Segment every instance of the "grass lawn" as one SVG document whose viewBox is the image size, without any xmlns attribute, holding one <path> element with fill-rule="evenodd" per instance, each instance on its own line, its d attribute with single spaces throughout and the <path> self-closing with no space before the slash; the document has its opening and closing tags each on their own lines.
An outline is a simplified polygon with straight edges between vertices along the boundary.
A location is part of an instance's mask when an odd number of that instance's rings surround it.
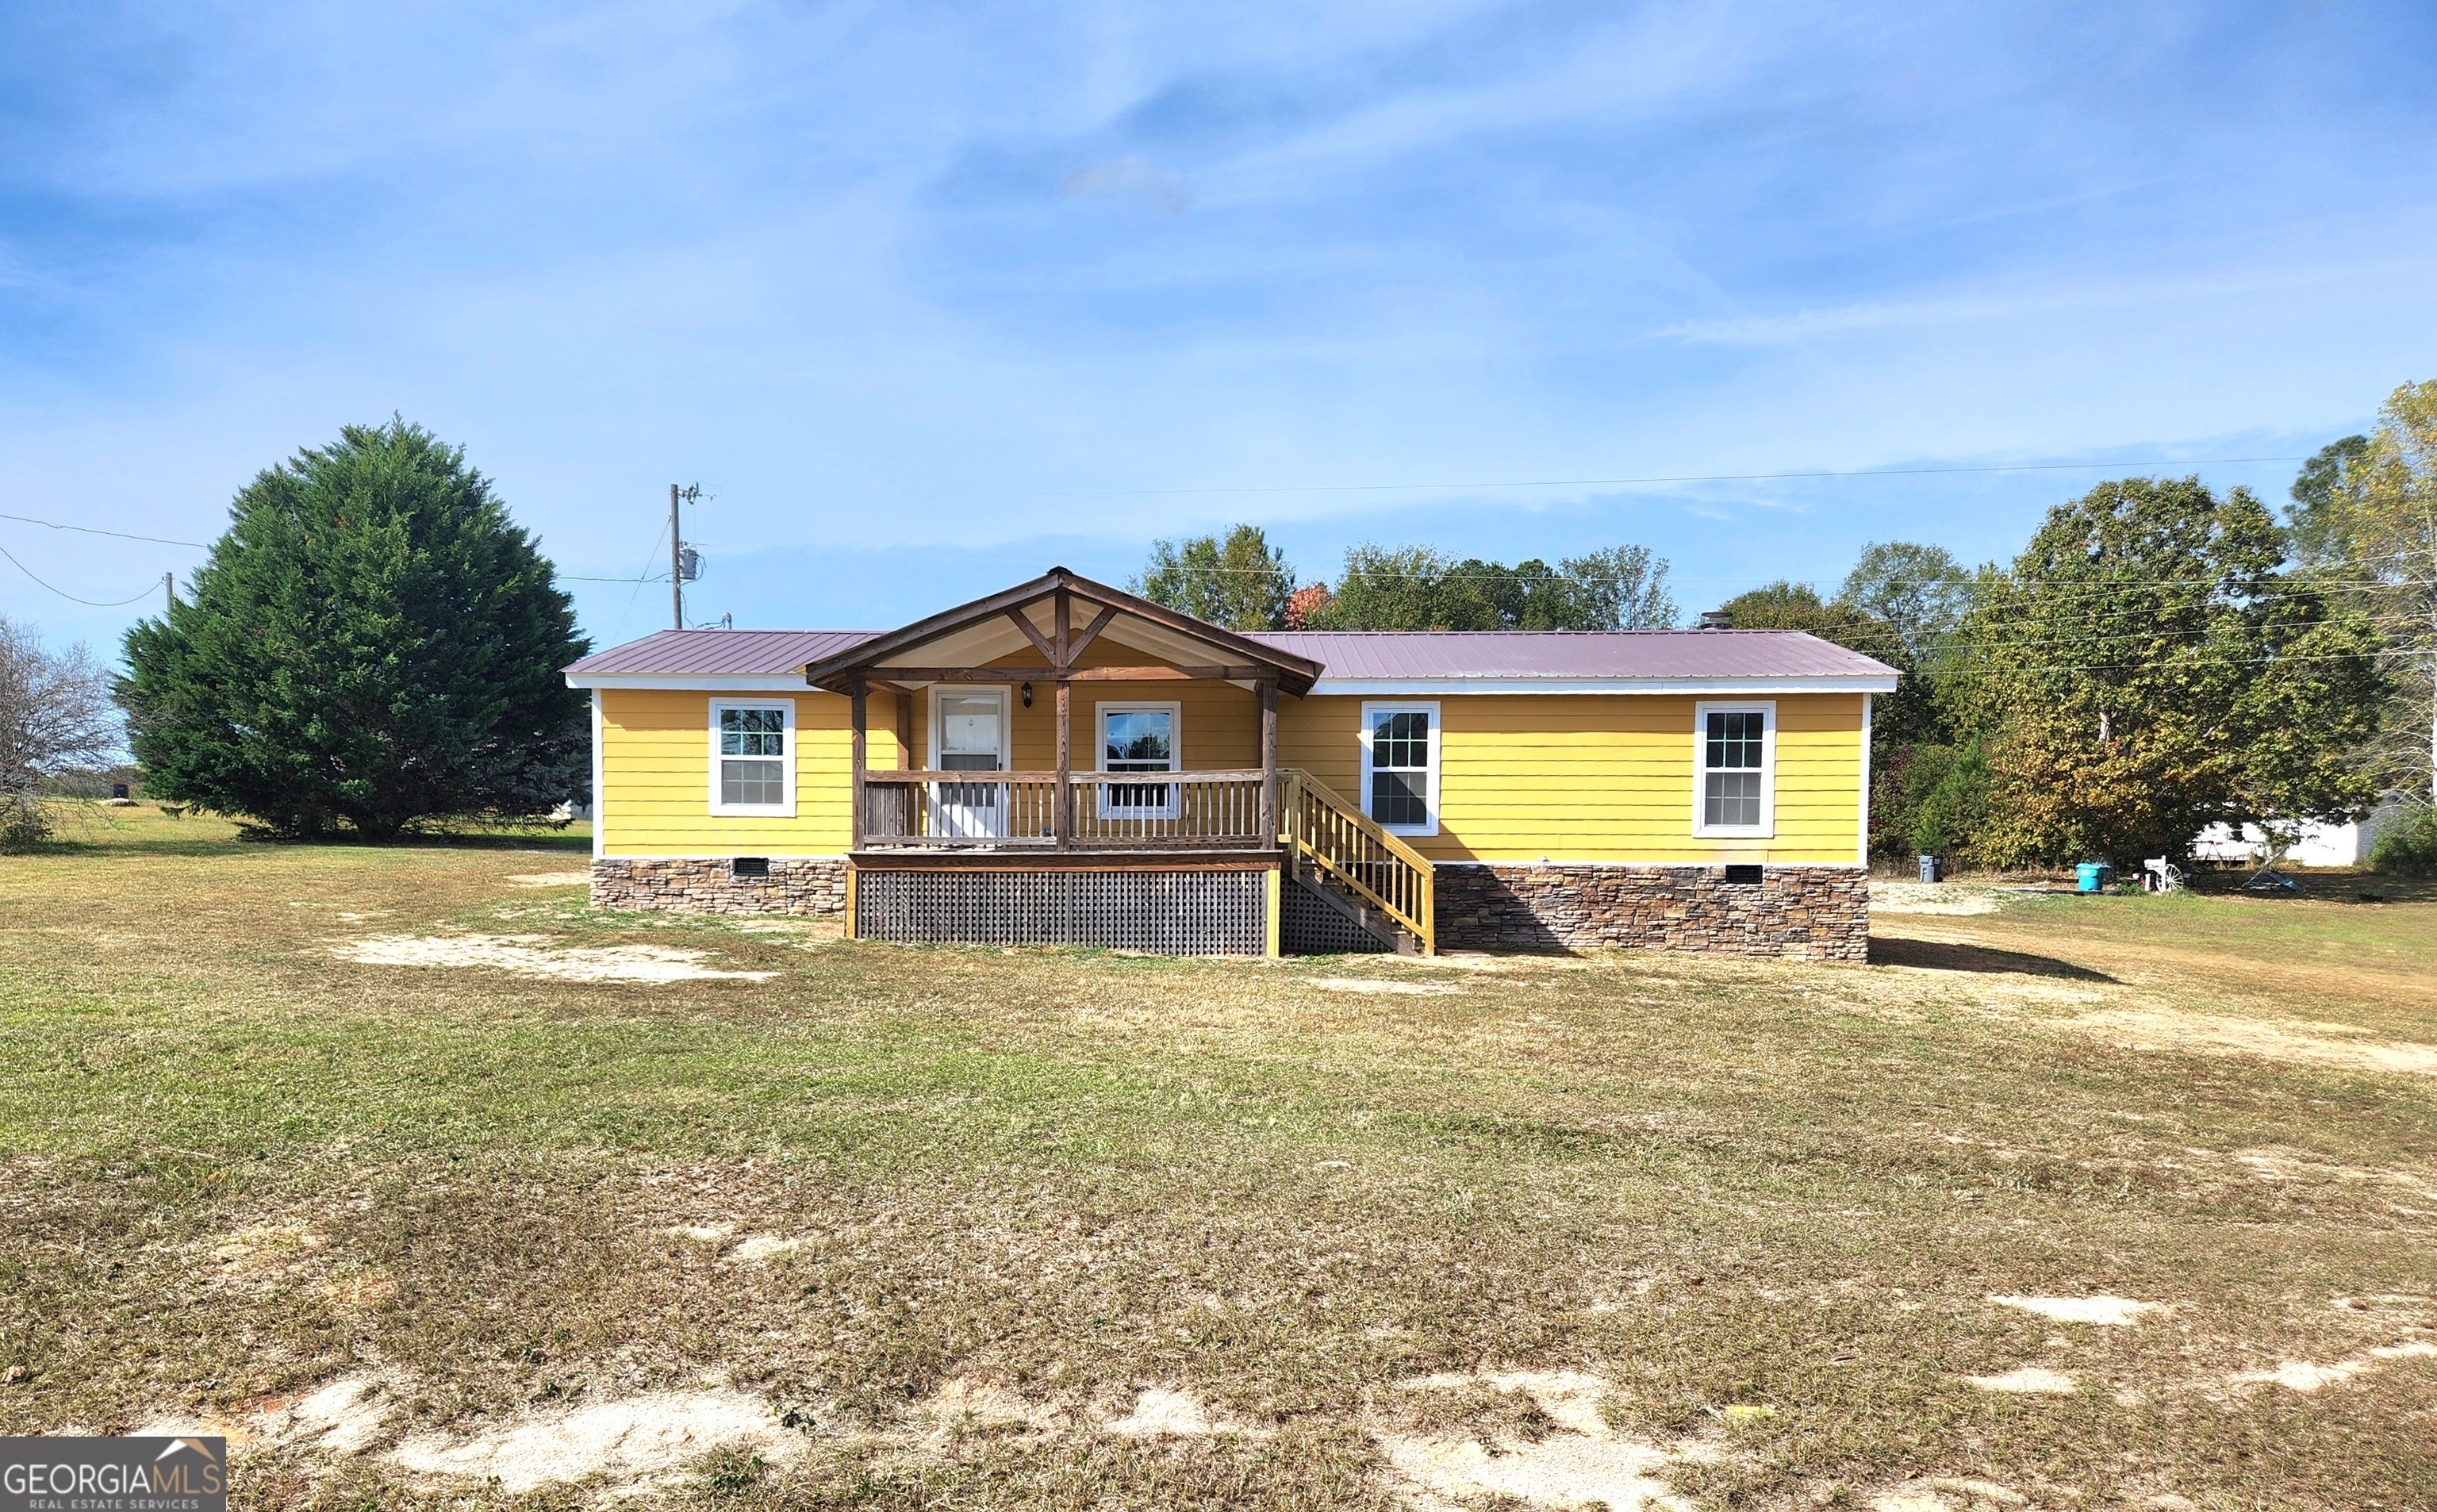
<svg viewBox="0 0 2437 1512">
<path fill-rule="evenodd" d="M 813 924 L 587 913 L 581 836 L 376 849 L 242 844 L 219 822 L 100 810 L 55 852 L 0 860 L 0 1433 L 195 1428 L 237 1438 L 234 1506 L 922 1507 L 1630 1505 L 1932 1507 L 2432 1507 L 2437 1482 L 2437 900 L 2071 898 L 1947 888 L 1927 905 L 1986 912 L 1880 913 L 1867 969 L 1662 956 L 1259 963 L 854 944 Z"/>
</svg>

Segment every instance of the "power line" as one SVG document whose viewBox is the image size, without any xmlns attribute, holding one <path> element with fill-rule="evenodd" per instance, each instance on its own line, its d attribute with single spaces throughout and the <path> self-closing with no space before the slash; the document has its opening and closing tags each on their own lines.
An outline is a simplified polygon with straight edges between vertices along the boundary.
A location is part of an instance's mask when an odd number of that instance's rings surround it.
<svg viewBox="0 0 2437 1512">
<path fill-rule="evenodd" d="M 1749 626 L 1756 630 L 1797 630 L 1824 637 L 1837 631 L 1877 629 L 1893 636 L 1901 633 L 1893 622 L 1880 618 L 1828 621 L 1802 626 Z M 2417 609 L 2391 609 L 2363 615 L 2363 620 L 2375 627 L 2418 626 L 2426 619 Z M 2084 620 L 2099 621 L 2159 616 L 2159 606 L 2144 605 L 2116 609 L 2081 610 Z M 2114 632 L 2096 639 L 2139 639 L 2168 635 L 2214 633 L 2210 630 L 2183 631 L 2142 627 Z M 2318 590 L 2303 589 L 2288 593 L 2248 595 L 2243 605 L 2261 605 L 2283 600 L 2327 596 Z M 1970 649 L 1990 645 L 2013 645 L 2021 642 L 1955 642 L 1940 640 L 1938 643 L 1947 649 Z M 2189 607 L 2204 613 L 2236 607 L 2224 604 L 2200 604 Z M 2437 579 L 2414 579 L 2394 586 L 2426 586 L 2437 583 Z M 1820 606 L 1824 609 L 1835 608 L 1833 604 Z"/>
<path fill-rule="evenodd" d="M 43 526 L 47 528 L 126 539 L 210 550 L 209 543 L 173 539 L 63 523 L 13 514 L 0 513 L 0 519 Z"/>
<path fill-rule="evenodd" d="M 2188 459 L 2157 465 L 2116 461 L 1836 470 L 1829 469 L 1718 475 L 1674 475 L 1488 482 L 1483 481 L 1174 488 L 1058 488 L 1009 490 L 1023 495 L 1104 497 L 1169 497 L 1478 489 L 1625 486 L 1649 484 L 2093 470 L 2149 466 L 2193 466 L 2307 461 L 2306 455 Z"/>
<path fill-rule="evenodd" d="M 146 589 L 120 601 L 93 601 L 68 592 L 42 579 L 5 548 L 0 548 L 0 556 L 4 556 L 30 580 L 58 596 L 87 607 L 119 607 L 150 596 L 158 585 L 148 585 Z"/>
<path fill-rule="evenodd" d="M 2251 667 L 2302 662 L 2346 661 L 2363 658 L 2374 659 L 2417 658 L 2423 654 L 2411 648 L 2390 647 L 2357 653 L 2335 653 L 2309 655 L 2279 654 L 2245 659 L 2195 659 L 2112 663 L 2063 663 L 2028 667 L 2002 667 L 1994 670 L 2003 675 L 2041 673 L 2080 673 L 2113 671 L 2163 671 L 2207 667 Z M 1926 669 L 1917 675 L 1924 677 L 1966 676 L 1983 670 L 1972 668 Z"/>
</svg>

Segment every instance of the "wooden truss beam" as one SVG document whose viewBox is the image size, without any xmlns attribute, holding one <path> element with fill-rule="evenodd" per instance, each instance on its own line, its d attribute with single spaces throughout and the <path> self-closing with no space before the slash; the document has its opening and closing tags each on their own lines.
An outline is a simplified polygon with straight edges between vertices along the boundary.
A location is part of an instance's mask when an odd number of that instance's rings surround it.
<svg viewBox="0 0 2437 1512">
<path fill-rule="evenodd" d="M 1005 617 L 1018 627 L 1034 647 L 1055 666 L 1063 660 L 1054 644 L 1035 627 L 1026 614 L 1020 609 L 1008 609 Z"/>
<path fill-rule="evenodd" d="M 1269 669 L 1254 666 L 1141 666 L 1078 669 L 1062 673 L 1051 666 L 1023 667 L 919 667 L 894 666 L 865 669 L 860 675 L 868 678 L 904 682 L 1058 680 L 1085 681 L 1257 680 L 1271 676 Z"/>
<path fill-rule="evenodd" d="M 1118 615 L 1117 606 L 1104 606 L 1100 611 L 1070 642 L 1064 664 L 1072 665 Z"/>
</svg>

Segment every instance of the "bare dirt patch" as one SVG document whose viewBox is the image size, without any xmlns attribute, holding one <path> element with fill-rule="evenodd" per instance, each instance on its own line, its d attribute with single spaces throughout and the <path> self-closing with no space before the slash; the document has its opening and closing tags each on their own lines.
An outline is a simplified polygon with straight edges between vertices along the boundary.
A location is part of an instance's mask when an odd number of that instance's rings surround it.
<svg viewBox="0 0 2437 1512">
<path fill-rule="evenodd" d="M 2127 1326 L 2137 1322 L 2146 1313 L 2165 1310 L 2168 1305 L 2105 1295 L 2079 1297 L 2048 1297 L 1990 1294 L 1987 1299 L 1992 1303 L 2029 1311 L 2054 1320 L 2107 1326 Z"/>
<path fill-rule="evenodd" d="M 2010 1394 L 2072 1394 L 2079 1388 L 2072 1376 L 2037 1366 L 2026 1365 L 2000 1375 L 1964 1378 L 1970 1384 L 1981 1390 Z"/>
<path fill-rule="evenodd" d="M 1224 1432 L 1241 1432 L 1240 1427 L 1213 1416 L 1196 1398 L 1176 1389 L 1153 1385 L 1141 1390 L 1129 1412 L 1105 1423 L 1110 1432 L 1129 1435 L 1166 1435 L 1200 1436 Z"/>
<path fill-rule="evenodd" d="M 806 1241 L 799 1238 L 763 1234 L 751 1236 L 738 1242 L 728 1253 L 732 1258 L 750 1263 L 763 1262 L 802 1248 Z"/>
<path fill-rule="evenodd" d="M 585 870 L 565 870 L 550 872 L 513 874 L 503 879 L 506 884 L 513 887 L 531 888 L 570 887 L 589 887 L 590 873 Z"/>
<path fill-rule="evenodd" d="M 1720 1456 L 1715 1445 L 1692 1439 L 1671 1446 L 1621 1435 L 1612 1428 L 1600 1405 L 1614 1390 L 1602 1379 L 1569 1370 L 1439 1374 L 1407 1381 L 1404 1390 L 1434 1393 L 1516 1393 L 1529 1398 L 1547 1430 L 1536 1436 L 1378 1433 L 1376 1437 L 1392 1468 L 1422 1508 L 1446 1508 L 1485 1496 L 1513 1498 L 1539 1507 L 1604 1503 L 1613 1512 L 1688 1506 L 1669 1489 L 1664 1472 L 1680 1464 L 1712 1462 Z"/>
<path fill-rule="evenodd" d="M 2235 1054 L 2350 1070 L 2437 1076 L 2437 1046 L 2377 1039 L 2351 1025 L 2320 1023 L 2294 1025 L 2256 1018 L 2208 1015 L 2161 1008 L 2102 1010 L 2054 1022 L 2047 1027 L 2102 1037 L 2138 1048 L 2155 1048 L 2214 1054 Z"/>
<path fill-rule="evenodd" d="M 216 1243 L 209 1253 L 221 1279 L 240 1282 L 272 1280 L 293 1274 L 327 1243 L 324 1237 L 299 1223 L 263 1223 L 240 1229 Z"/>
<path fill-rule="evenodd" d="M 2372 1347 L 2353 1357 L 2327 1365 L 2303 1362 L 2283 1362 L 2273 1370 L 2239 1373 L 2227 1379 L 2230 1385 L 2272 1384 L 2307 1394 L 2377 1369 L 2389 1362 L 2403 1359 L 2437 1357 L 2437 1343 L 2414 1340 L 2392 1345 Z"/>
<path fill-rule="evenodd" d="M 719 969 L 703 964 L 710 955 L 707 951 L 639 944 L 598 947 L 552 947 L 546 935 L 501 936 L 376 936 L 333 946 L 333 955 L 364 965 L 495 969 L 527 976 L 594 982 L 666 983 L 708 979 L 770 980 L 778 973 Z"/>
<path fill-rule="evenodd" d="M 1678 1509 L 1690 1504 L 1672 1494 L 1661 1473 L 1681 1457 L 1659 1446 L 1622 1439 L 1556 1433 L 1539 1441 L 1498 1446 L 1496 1452 L 1477 1440 L 1382 1437 L 1380 1446 L 1394 1472 L 1420 1495 L 1415 1501 L 1427 1507 L 1446 1507 L 1447 1499 L 1502 1495 L 1545 1507 L 1604 1503 L 1613 1512 L 1630 1512 L 1644 1507 Z"/>
<path fill-rule="evenodd" d="M 2027 1504 L 2028 1498 L 2007 1486 L 1986 1480 L 1951 1477 L 1908 1481 L 1873 1496 L 1867 1504 L 1871 1512 L 1956 1512 L 1960 1509 L 2010 1508 Z"/>
<path fill-rule="evenodd" d="M 501 1492 L 513 1496 L 553 1482 L 576 1481 L 597 1473 L 614 1482 L 639 1482 L 668 1473 L 718 1446 L 747 1446 L 773 1462 L 793 1457 L 802 1441 L 778 1424 L 766 1400 L 730 1388 L 656 1393 L 513 1420 L 463 1435 L 430 1433 L 409 1437 L 384 1457 L 412 1474 L 430 1481 L 495 1482 Z"/>
<path fill-rule="evenodd" d="M 1028 1402 L 1024 1397 L 987 1375 L 958 1375 L 944 1382 L 938 1391 L 916 1409 L 920 1415 L 953 1422 L 961 1418 L 982 1423 L 1022 1424 L 1036 1428 L 1048 1428 L 1059 1416 L 1053 1410 Z"/>
<path fill-rule="evenodd" d="M 1316 978 L 1311 984 L 1326 991 L 1356 993 L 1416 995 L 1447 995 L 1456 993 L 1461 990 L 1453 984 L 1382 980 L 1370 978 L 1338 977 Z"/>
<path fill-rule="evenodd" d="M 1591 969 L 1593 961 L 1553 951 L 1499 953 L 1464 950 L 1443 950 L 1431 957 L 1381 955 L 1372 958 L 1377 964 L 1488 973 L 1528 973 L 1537 971 L 1580 971 Z"/>
<path fill-rule="evenodd" d="M 1893 914 L 1967 916 L 1999 912 L 1999 900 L 1990 892 L 1965 889 L 1951 884 L 1910 884 L 1896 882 L 1872 882 L 1869 888 L 1869 905 L 1873 912 Z"/>
<path fill-rule="evenodd" d="M 145 1436 L 226 1436 L 234 1453 L 284 1445 L 309 1445 L 345 1455 L 359 1452 L 381 1436 L 394 1407 L 394 1394 L 386 1381 L 370 1374 L 350 1374 L 303 1394 L 265 1398 L 235 1412 L 196 1416 L 167 1414 L 133 1430 Z"/>
</svg>

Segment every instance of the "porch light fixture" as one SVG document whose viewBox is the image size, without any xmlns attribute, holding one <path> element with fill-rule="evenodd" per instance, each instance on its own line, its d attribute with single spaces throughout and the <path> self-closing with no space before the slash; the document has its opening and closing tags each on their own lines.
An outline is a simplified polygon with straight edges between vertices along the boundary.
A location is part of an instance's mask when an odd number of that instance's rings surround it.
<svg viewBox="0 0 2437 1512">
<path fill-rule="evenodd" d="M 1027 681 L 1021 685 L 1021 697 L 1023 706 L 1028 709 L 1033 706 L 1033 689 L 1031 684 Z"/>
</svg>

